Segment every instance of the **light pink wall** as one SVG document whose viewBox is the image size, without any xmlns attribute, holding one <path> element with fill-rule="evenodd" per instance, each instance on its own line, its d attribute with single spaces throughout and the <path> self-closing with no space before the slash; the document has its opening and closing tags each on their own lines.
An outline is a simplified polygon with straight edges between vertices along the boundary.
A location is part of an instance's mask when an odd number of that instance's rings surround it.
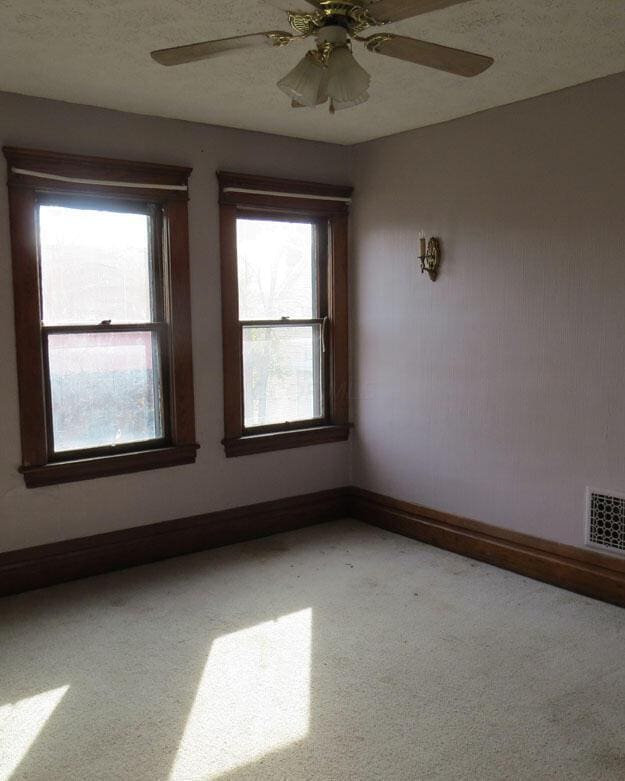
<svg viewBox="0 0 625 781">
<path fill-rule="evenodd" d="M 6 186 L 0 186 L 0 436 L 0 550 L 12 549 L 344 485 L 348 480 L 349 445 L 341 443 L 225 460 L 220 440 L 223 436 L 220 303 L 216 169 L 223 169 L 348 184 L 350 180 L 349 153 L 340 147 L 202 125 L 144 117 L 0 93 L 0 144 L 186 165 L 192 166 L 190 214 L 193 338 L 197 435 L 202 448 L 194 465 L 51 487 L 26 490 L 19 474 L 20 450 Z"/>
<path fill-rule="evenodd" d="M 356 427 L 353 449 L 353 480 L 358 485 L 402 499 L 563 542 L 583 545 L 585 487 L 625 490 L 625 73 L 561 92 L 444 124 L 366 144 L 357 148 L 352 270 Z M 435 284 L 417 271 L 417 235 L 419 228 L 442 239 L 444 258 L 440 278 Z"/>
<path fill-rule="evenodd" d="M 352 480 L 358 485 L 408 500 L 572 544 L 583 545 L 584 487 L 625 490 L 625 145 L 625 73 L 552 95 L 357 147 L 354 154 L 345 148 L 0 94 L 0 143 L 194 166 L 190 203 L 196 415 L 201 451 L 196 465 L 26 491 L 16 470 L 20 457 L 6 188 L 0 186 L 0 551 L 343 485 L 349 482 L 349 445 L 337 444 L 228 460 L 223 457 L 220 308 L 215 170 L 220 168 L 349 184 L 351 159 L 356 163 L 352 266 L 355 434 L 352 446 Z M 417 231 L 441 236 L 445 260 L 435 285 L 416 271 Z"/>
</svg>

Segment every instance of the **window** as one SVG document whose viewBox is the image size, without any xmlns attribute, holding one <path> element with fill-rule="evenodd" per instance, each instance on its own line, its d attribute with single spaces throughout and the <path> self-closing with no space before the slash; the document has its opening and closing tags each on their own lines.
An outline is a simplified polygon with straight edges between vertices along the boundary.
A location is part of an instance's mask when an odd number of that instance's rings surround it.
<svg viewBox="0 0 625 781">
<path fill-rule="evenodd" d="M 190 169 L 106 160 L 6 148 L 8 166 L 23 462 L 21 469 L 28 487 L 193 462 L 196 449 L 194 427 L 190 333 L 187 219 L 187 183 Z"/>
<path fill-rule="evenodd" d="M 230 456 L 348 439 L 347 318 L 347 219 L 351 188 L 262 178 L 221 172 L 218 176 L 220 184 L 224 372 L 225 450 Z"/>
<path fill-rule="evenodd" d="M 239 289 L 239 318 L 242 330 L 243 356 L 243 400 L 244 426 L 246 430 L 298 424 L 310 421 L 322 422 L 324 418 L 325 395 L 324 391 L 325 369 L 323 337 L 327 309 L 318 285 L 321 256 L 319 239 L 324 227 L 308 218 L 301 222 L 292 217 L 281 220 L 252 215 L 237 217 L 237 269 Z"/>
</svg>

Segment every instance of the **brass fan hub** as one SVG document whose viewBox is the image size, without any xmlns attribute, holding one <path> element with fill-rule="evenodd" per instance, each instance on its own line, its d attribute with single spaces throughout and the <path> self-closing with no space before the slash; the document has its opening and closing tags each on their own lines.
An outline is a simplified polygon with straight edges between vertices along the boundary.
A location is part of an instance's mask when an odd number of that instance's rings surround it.
<svg viewBox="0 0 625 781">
<path fill-rule="evenodd" d="M 299 35 L 307 36 L 315 34 L 319 29 L 329 24 L 342 26 L 352 35 L 356 35 L 371 26 L 377 26 L 383 23 L 374 18 L 365 6 L 349 0 L 321 0 L 319 10 L 313 13 L 288 12 L 290 25 Z"/>
</svg>

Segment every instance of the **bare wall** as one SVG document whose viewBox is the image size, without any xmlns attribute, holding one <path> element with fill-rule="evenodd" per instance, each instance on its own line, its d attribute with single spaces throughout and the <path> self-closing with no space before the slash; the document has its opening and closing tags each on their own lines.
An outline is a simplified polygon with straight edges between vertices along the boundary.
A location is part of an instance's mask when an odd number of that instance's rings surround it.
<svg viewBox="0 0 625 781">
<path fill-rule="evenodd" d="M 17 470 L 20 452 L 7 197 L 6 187 L 0 187 L 0 410 L 0 550 L 7 550 L 344 485 L 348 480 L 349 444 L 341 443 L 226 460 L 220 441 L 223 435 L 220 301 L 216 169 L 223 169 L 344 184 L 350 183 L 350 153 L 341 147 L 203 125 L 146 117 L 0 93 L 0 144 L 192 166 L 190 212 L 193 342 L 197 436 L 201 446 L 196 464 L 155 471 L 27 490 Z"/>
<path fill-rule="evenodd" d="M 342 485 L 349 482 L 399 498 L 572 544 L 582 545 L 585 486 L 625 490 L 625 224 L 624 73 L 523 103 L 348 149 L 266 135 L 133 115 L 0 93 L 0 143 L 192 165 L 190 216 L 197 435 L 202 447 L 195 465 L 26 491 L 17 470 L 20 457 L 6 187 L 0 187 L 0 402 L 0 551 Z M 353 376 L 355 429 L 350 477 L 350 445 L 338 444 L 226 460 L 219 442 L 223 434 L 216 168 L 348 183 L 354 160 L 356 198 L 353 224 Z M 444 260 L 440 279 L 434 284 L 416 270 L 417 232 L 420 228 L 443 239 Z"/>
<path fill-rule="evenodd" d="M 357 485 L 423 505 L 575 545 L 583 545 L 585 486 L 625 490 L 625 73 L 507 107 L 359 146 L 355 158 L 357 200 L 353 223 L 353 335 L 356 427 L 353 449 L 353 479 Z M 444 257 L 440 279 L 434 283 L 418 272 L 417 235 L 419 228 L 442 239 Z"/>
</svg>

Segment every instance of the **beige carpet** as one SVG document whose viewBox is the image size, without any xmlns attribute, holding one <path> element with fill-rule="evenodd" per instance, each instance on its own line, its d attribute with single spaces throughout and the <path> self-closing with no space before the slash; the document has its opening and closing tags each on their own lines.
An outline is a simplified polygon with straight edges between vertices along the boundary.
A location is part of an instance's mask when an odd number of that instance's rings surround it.
<svg viewBox="0 0 625 781">
<path fill-rule="evenodd" d="M 355 522 L 347 520 L 0 600 L 0 781 L 188 781 L 204 779 L 381 779 L 533 779 L 625 779 L 625 611 L 453 555 Z"/>
</svg>

